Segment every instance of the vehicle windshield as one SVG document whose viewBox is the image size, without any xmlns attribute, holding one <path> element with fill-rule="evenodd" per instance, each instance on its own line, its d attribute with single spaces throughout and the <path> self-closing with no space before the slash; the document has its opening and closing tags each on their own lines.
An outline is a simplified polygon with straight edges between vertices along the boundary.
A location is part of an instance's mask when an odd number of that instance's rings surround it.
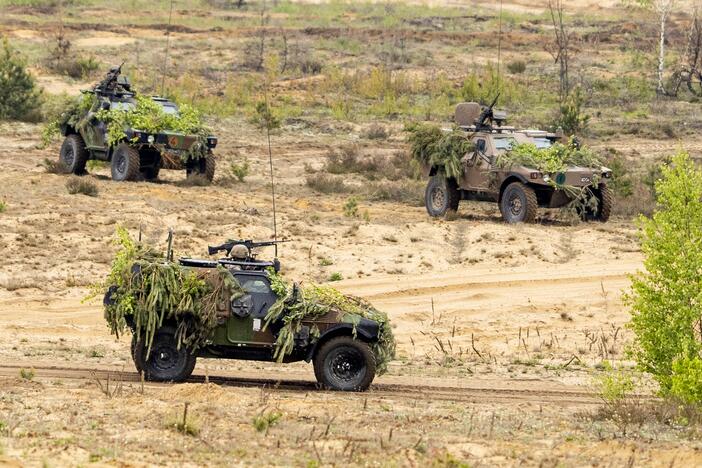
<svg viewBox="0 0 702 468">
<path fill-rule="evenodd" d="M 160 104 L 165 114 L 174 115 L 178 114 L 178 107 L 173 102 L 165 101 L 155 101 L 159 104 Z"/>
<path fill-rule="evenodd" d="M 112 101 L 110 104 L 110 110 L 121 111 L 129 111 L 134 109 L 136 105 L 132 102 L 124 101 Z"/>
<path fill-rule="evenodd" d="M 514 138 L 510 137 L 508 138 L 495 138 L 494 141 L 495 149 L 498 151 L 508 151 L 518 144 Z"/>
<path fill-rule="evenodd" d="M 546 149 L 550 148 L 552 145 L 552 141 L 546 138 L 532 138 L 532 143 L 536 145 L 537 148 L 542 149 Z"/>
</svg>

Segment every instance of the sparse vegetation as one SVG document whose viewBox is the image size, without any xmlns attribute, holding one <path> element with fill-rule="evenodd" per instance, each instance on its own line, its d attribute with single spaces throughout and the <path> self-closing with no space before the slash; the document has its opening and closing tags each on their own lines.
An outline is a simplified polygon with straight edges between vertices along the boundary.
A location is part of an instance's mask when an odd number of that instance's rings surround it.
<svg viewBox="0 0 702 468">
<path fill-rule="evenodd" d="M 261 413 L 255 416 L 252 423 L 257 432 L 263 432 L 267 433 L 270 428 L 276 424 L 282 417 L 282 413 L 277 411 L 267 411 L 264 409 Z"/>
<path fill-rule="evenodd" d="M 81 194 L 86 195 L 92 197 L 98 197 L 98 188 L 96 184 L 90 180 L 84 177 L 79 177 L 75 176 L 70 178 L 66 183 L 66 188 L 69 194 L 75 195 L 76 194 Z"/>
<path fill-rule="evenodd" d="M 35 376 L 35 372 L 34 369 L 29 369 L 21 368 L 19 372 L 20 377 L 25 380 L 33 380 Z"/>
<path fill-rule="evenodd" d="M 199 435 L 201 430 L 199 421 L 188 414 L 189 407 L 189 403 L 185 403 L 183 409 L 182 414 L 172 414 L 166 419 L 165 426 L 167 428 L 175 431 L 184 435 L 195 437 Z"/>
<path fill-rule="evenodd" d="M 4 200 L 0 200 L 0 213 L 4 213 L 5 212 L 7 208 L 7 204 Z"/>
<path fill-rule="evenodd" d="M 333 282 L 340 281 L 344 278 L 343 277 L 340 272 L 334 272 L 329 276 L 328 281 Z"/>
<path fill-rule="evenodd" d="M 353 196 L 348 198 L 343 207 L 344 216 L 349 217 L 358 217 L 358 197 Z"/>
</svg>

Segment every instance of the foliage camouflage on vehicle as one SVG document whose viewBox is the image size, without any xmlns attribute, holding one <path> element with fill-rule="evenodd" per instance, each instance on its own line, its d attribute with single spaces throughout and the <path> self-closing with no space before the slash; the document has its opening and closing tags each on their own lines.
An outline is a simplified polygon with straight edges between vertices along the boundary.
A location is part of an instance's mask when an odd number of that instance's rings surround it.
<svg viewBox="0 0 702 468">
<path fill-rule="evenodd" d="M 386 314 L 377 310 L 369 303 L 360 298 L 343 294 L 334 288 L 327 286 L 311 284 L 304 287 L 288 284 L 282 277 L 270 269 L 269 274 L 272 280 L 273 289 L 279 299 L 270 309 L 265 319 L 267 328 L 271 323 L 281 320 L 283 325 L 278 335 L 274 357 L 280 362 L 293 351 L 295 335 L 300 331 L 303 321 L 311 321 L 332 312 L 341 312 L 343 321 L 354 326 L 353 336 L 356 336 L 355 326 L 361 318 L 373 320 L 380 325 L 378 340 L 372 347 L 376 358 L 376 371 L 380 374 L 386 372 L 388 363 L 395 355 L 395 343 L 388 319 Z M 313 338 L 313 343 L 319 336 L 319 330 L 314 324 L 310 333 Z"/>
<path fill-rule="evenodd" d="M 535 221 L 537 208 L 566 208 L 584 220 L 607 221 L 611 215 L 613 196 L 607 182 L 613 172 L 602 165 L 597 155 L 574 140 L 565 141 L 562 132 L 553 133 L 537 130 L 520 130 L 503 125 L 507 113 L 494 110 L 496 98 L 490 106 L 481 106 L 477 103 L 461 103 L 456 107 L 454 127 L 449 131 L 430 125 L 413 125 L 408 128 L 412 156 L 429 179 L 425 193 L 425 204 L 429 215 L 436 217 L 457 210 L 462 200 L 496 202 L 505 221 L 511 223 Z"/>
<path fill-rule="evenodd" d="M 453 178 L 459 178 L 462 173 L 461 158 L 467 153 L 474 151 L 474 145 L 462 130 L 453 128 L 451 132 L 446 132 L 437 126 L 428 124 L 419 124 L 406 128 L 410 133 L 409 141 L 411 145 L 411 153 L 413 158 L 422 165 L 441 167 L 447 176 Z"/>
<path fill-rule="evenodd" d="M 144 338 L 148 355 L 156 330 L 168 320 L 174 320 L 178 325 L 176 335 L 179 345 L 185 345 L 188 349 L 195 350 L 206 344 L 217 324 L 217 309 L 223 302 L 228 306 L 230 300 L 244 295 L 240 286 L 230 273 L 223 267 L 207 270 L 199 270 L 181 266 L 176 263 L 166 261 L 163 257 L 141 243 L 135 242 L 124 228 L 117 228 L 117 242 L 120 246 L 106 282 L 96 286 L 95 291 L 101 291 L 112 285 L 109 303 L 105 303 L 105 317 L 113 334 L 119 337 L 128 328 L 127 317 L 133 323 L 136 334 Z"/>
</svg>

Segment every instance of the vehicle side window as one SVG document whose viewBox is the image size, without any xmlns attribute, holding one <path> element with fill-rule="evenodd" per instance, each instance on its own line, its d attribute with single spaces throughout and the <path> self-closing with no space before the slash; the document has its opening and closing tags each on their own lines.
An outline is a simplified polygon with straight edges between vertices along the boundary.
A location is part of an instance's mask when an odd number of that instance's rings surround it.
<svg viewBox="0 0 702 468">
<path fill-rule="evenodd" d="M 481 138 L 476 141 L 476 148 L 479 153 L 483 153 L 486 151 L 487 147 L 486 140 Z"/>
</svg>

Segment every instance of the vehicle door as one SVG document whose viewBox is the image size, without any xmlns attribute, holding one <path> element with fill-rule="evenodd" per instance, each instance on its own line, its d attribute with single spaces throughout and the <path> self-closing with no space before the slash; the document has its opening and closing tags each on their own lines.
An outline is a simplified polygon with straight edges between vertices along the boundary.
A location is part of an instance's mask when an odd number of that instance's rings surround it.
<svg viewBox="0 0 702 468">
<path fill-rule="evenodd" d="M 465 174 L 462 188 L 477 191 L 488 191 L 490 183 L 490 174 L 492 167 L 492 156 L 493 150 L 490 137 L 486 135 L 477 135 L 472 140 L 475 146 L 475 151 L 467 156 L 465 163 Z"/>
<path fill-rule="evenodd" d="M 242 343 L 256 345 L 269 345 L 273 343 L 274 339 L 270 329 L 263 331 L 264 320 L 268 311 L 278 298 L 271 288 L 269 279 L 264 275 L 257 273 L 240 271 L 242 272 L 233 272 L 234 276 L 245 292 L 244 296 L 233 300 L 231 304 L 232 313 L 227 325 L 227 339 L 232 343 Z"/>
</svg>

